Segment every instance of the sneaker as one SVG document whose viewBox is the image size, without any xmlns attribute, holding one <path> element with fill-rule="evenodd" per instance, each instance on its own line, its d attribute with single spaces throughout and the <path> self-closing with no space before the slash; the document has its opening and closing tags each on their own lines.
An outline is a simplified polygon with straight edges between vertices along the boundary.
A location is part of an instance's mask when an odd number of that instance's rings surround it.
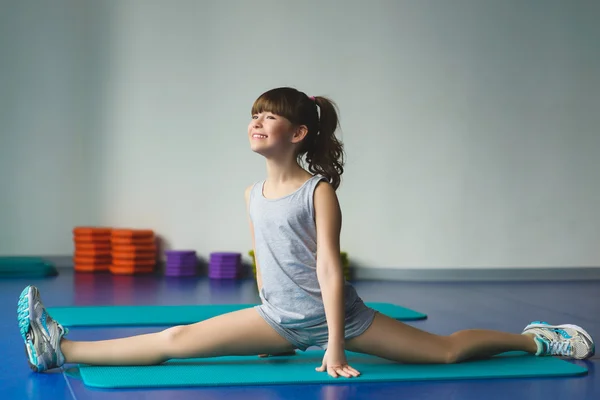
<svg viewBox="0 0 600 400">
<path fill-rule="evenodd" d="M 595 345 L 591 337 L 585 330 L 578 326 L 569 324 L 557 325 L 552 325 L 546 322 L 539 321 L 535 321 L 525 327 L 522 334 L 529 334 L 534 335 L 538 349 L 536 356 L 563 356 L 578 359 L 585 359 L 591 357 L 595 354 Z"/>
<path fill-rule="evenodd" d="M 40 298 L 39 292 L 37 288 L 33 286 L 27 286 L 21 293 L 18 303 L 18 321 L 20 332 L 25 344 L 26 353 L 28 356 L 28 362 L 31 369 L 36 372 L 42 372 L 49 369 L 61 367 L 64 363 L 64 357 L 61 351 L 60 346 L 61 339 L 68 331 L 51 317 L 46 310 Z"/>
</svg>

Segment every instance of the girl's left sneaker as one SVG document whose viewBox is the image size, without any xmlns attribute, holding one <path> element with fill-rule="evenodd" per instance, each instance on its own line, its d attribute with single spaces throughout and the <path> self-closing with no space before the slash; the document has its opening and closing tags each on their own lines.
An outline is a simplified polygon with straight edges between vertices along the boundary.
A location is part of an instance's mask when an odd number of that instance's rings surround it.
<svg viewBox="0 0 600 400">
<path fill-rule="evenodd" d="M 525 327 L 522 334 L 534 335 L 538 350 L 536 355 L 541 356 L 562 356 L 577 359 L 585 359 L 591 357 L 595 354 L 595 345 L 591 335 L 582 328 L 576 325 L 567 324 L 559 325 L 552 325 L 546 322 L 539 321 L 535 321 Z"/>
<path fill-rule="evenodd" d="M 41 300 L 38 289 L 34 286 L 27 286 L 21 293 L 18 303 L 18 323 L 21 335 L 24 341 L 29 365 L 32 370 L 36 372 L 42 372 L 49 369 L 61 367 L 65 361 L 60 346 L 62 338 L 69 331 L 50 317 Z"/>
</svg>

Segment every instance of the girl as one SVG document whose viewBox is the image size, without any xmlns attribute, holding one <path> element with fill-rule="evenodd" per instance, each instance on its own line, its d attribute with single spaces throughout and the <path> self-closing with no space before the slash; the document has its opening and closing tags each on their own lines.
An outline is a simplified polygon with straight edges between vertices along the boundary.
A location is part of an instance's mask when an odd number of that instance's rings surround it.
<svg viewBox="0 0 600 400">
<path fill-rule="evenodd" d="M 266 159 L 267 179 L 246 188 L 245 195 L 257 267 L 257 282 L 261 301 L 260 305 L 189 325 L 172 327 L 160 332 L 106 341 L 77 342 L 64 339 L 66 330 L 46 312 L 37 289 L 29 285 L 21 294 L 18 307 L 18 320 L 31 368 L 38 372 L 62 366 L 65 362 L 98 365 L 148 365 L 162 363 L 169 359 L 243 355 L 282 354 L 316 345 L 326 350 L 321 366 L 315 369 L 335 377 L 357 377 L 360 373 L 346 362 L 345 350 L 369 354 L 403 363 L 453 363 L 490 356 L 509 351 L 523 351 L 540 356 L 557 355 L 581 359 L 594 355 L 594 344 L 588 332 L 575 325 L 552 325 L 542 322 L 531 323 L 519 334 L 485 330 L 463 330 L 448 336 L 441 336 L 425 332 L 376 312 L 365 305 L 354 289 L 343 277 L 340 256 L 341 213 L 336 195 L 343 169 L 343 146 L 335 137 L 338 119 L 334 103 L 324 97 L 310 97 L 292 88 L 277 88 L 261 95 L 253 104 L 248 132 L 251 149 Z"/>
</svg>

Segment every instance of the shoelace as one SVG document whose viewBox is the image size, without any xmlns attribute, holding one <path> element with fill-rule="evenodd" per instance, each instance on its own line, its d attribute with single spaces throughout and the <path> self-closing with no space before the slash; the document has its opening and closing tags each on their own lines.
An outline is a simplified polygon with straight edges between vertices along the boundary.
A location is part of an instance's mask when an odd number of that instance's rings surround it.
<svg viewBox="0 0 600 400">
<path fill-rule="evenodd" d="M 572 338 L 572 336 L 567 333 L 564 329 L 555 329 L 555 333 L 556 332 L 562 336 L 568 339 Z"/>
<path fill-rule="evenodd" d="M 571 345 L 569 342 L 563 341 L 548 341 L 548 349 L 551 355 L 552 354 L 561 355 L 565 356 L 569 356 L 571 353 Z"/>
</svg>

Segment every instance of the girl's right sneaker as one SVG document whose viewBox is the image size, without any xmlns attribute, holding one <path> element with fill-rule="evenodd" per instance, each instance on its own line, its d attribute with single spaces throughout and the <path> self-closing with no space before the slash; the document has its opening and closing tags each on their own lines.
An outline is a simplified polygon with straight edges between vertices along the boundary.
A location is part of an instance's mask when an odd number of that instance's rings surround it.
<svg viewBox="0 0 600 400">
<path fill-rule="evenodd" d="M 21 293 L 18 303 L 18 322 L 21 335 L 24 341 L 29 365 L 32 370 L 36 372 L 42 372 L 49 369 L 61 367 L 65 361 L 64 357 L 60 348 L 60 344 L 62 337 L 69 331 L 50 317 L 41 300 L 38 289 L 34 286 L 27 286 Z"/>
<path fill-rule="evenodd" d="M 585 359 L 591 357 L 595 354 L 595 345 L 590 334 L 582 328 L 576 325 L 567 324 L 561 325 L 552 325 L 546 322 L 536 321 L 526 326 L 522 334 L 534 335 L 538 350 L 536 355 L 541 356 L 562 356 L 577 359 Z"/>
</svg>

